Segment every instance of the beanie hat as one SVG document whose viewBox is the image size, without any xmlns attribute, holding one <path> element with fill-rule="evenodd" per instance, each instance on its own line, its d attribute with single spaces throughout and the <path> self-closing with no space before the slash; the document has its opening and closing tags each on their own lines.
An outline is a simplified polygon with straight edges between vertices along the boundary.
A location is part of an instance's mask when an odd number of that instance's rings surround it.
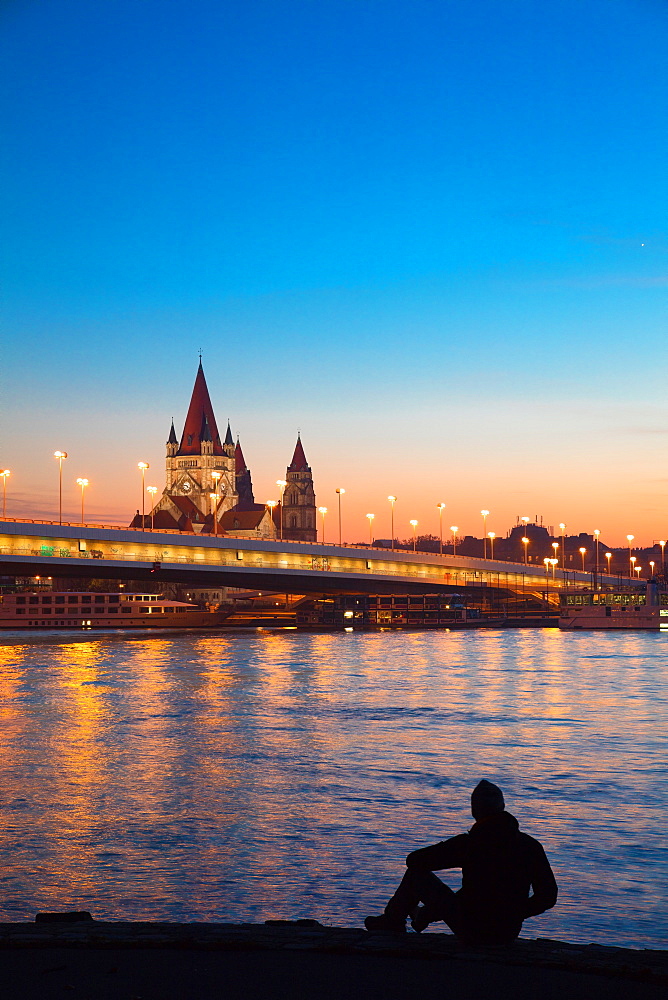
<svg viewBox="0 0 668 1000">
<path fill-rule="evenodd" d="M 500 788 L 486 779 L 482 779 L 473 791 L 471 797 L 471 810 L 474 818 L 479 819 L 504 811 L 505 805 L 504 797 Z"/>
</svg>

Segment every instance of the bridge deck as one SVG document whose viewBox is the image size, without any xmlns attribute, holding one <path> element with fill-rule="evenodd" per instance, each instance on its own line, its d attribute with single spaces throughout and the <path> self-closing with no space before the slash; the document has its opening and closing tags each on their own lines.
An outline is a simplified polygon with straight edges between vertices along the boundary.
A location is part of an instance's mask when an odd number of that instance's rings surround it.
<svg viewBox="0 0 668 1000">
<path fill-rule="evenodd" d="M 0 521 L 0 572 L 7 574 L 166 580 L 256 588 L 273 588 L 295 592 L 426 592 L 475 586 L 540 591 L 576 585 L 591 585 L 591 574 L 557 570 L 554 579 L 547 580 L 543 566 L 461 556 L 391 551 L 381 548 L 209 536 L 84 525 L 62 525 L 49 522 Z"/>
</svg>

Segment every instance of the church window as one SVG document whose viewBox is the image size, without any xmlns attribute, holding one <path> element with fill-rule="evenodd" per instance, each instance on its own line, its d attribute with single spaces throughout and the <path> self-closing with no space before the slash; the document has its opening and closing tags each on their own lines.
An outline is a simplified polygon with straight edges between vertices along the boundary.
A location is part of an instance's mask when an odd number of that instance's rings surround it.
<svg viewBox="0 0 668 1000">
<path fill-rule="evenodd" d="M 189 446 L 192 445 L 192 435 L 188 435 L 188 444 Z"/>
<path fill-rule="evenodd" d="M 293 528 L 297 528 L 297 517 L 293 514 L 290 519 L 290 527 Z"/>
</svg>

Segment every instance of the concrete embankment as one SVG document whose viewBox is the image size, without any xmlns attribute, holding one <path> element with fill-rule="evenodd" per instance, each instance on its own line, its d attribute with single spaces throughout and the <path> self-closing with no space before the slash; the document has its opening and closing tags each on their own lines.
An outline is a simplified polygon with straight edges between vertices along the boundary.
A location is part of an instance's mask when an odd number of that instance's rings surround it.
<svg viewBox="0 0 668 1000">
<path fill-rule="evenodd" d="M 78 922 L 0 924 L 0 978 L 4 1000 L 32 1000 L 70 995 L 88 1000 L 212 1000 L 216 998 L 323 1000 L 360 997 L 393 1000 L 458 998 L 472 1000 L 511 996 L 516 1000 L 593 1000 L 662 1000 L 668 994 L 668 952 L 570 944 L 551 940 L 519 940 L 510 948 L 463 948 L 448 934 L 371 935 L 362 930 L 325 927 L 313 921 L 234 925 L 198 923 L 186 924 L 88 921 Z"/>
</svg>

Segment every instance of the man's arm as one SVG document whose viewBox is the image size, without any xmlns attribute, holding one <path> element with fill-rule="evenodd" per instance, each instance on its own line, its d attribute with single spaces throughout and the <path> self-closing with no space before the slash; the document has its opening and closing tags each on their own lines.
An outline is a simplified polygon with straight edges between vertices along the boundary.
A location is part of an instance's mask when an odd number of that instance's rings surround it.
<svg viewBox="0 0 668 1000">
<path fill-rule="evenodd" d="M 465 857 L 468 841 L 468 834 L 462 834 L 425 848 L 414 851 L 406 857 L 406 864 L 408 868 L 419 869 L 430 871 L 435 871 L 448 868 L 460 868 Z"/>
<path fill-rule="evenodd" d="M 557 901 L 558 888 L 550 865 L 542 846 L 538 841 L 534 841 L 534 848 L 532 853 L 531 874 L 531 882 L 533 889 L 533 895 L 528 899 L 524 915 L 524 919 L 539 914 L 553 907 Z"/>
</svg>

